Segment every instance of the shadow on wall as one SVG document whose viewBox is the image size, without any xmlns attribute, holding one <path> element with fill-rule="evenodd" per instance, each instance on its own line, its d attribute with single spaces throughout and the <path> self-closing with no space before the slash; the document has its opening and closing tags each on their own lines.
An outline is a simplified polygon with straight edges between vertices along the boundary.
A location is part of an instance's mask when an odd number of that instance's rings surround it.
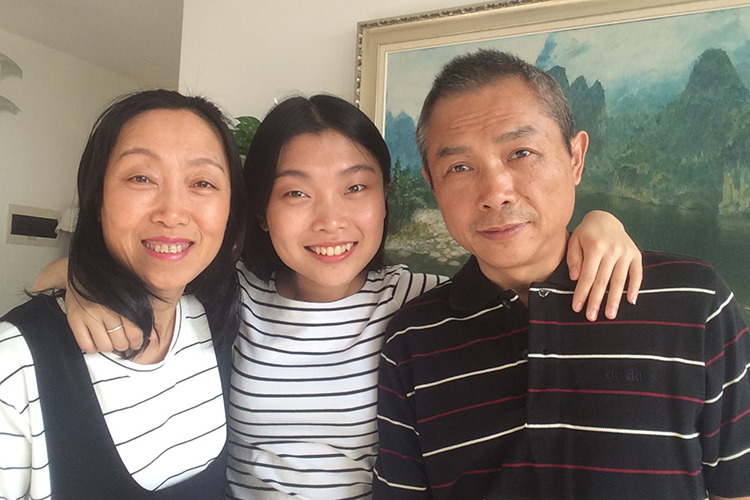
<svg viewBox="0 0 750 500">
<path fill-rule="evenodd" d="M 15 76 L 19 78 L 23 78 L 23 73 L 21 69 L 13 60 L 1 53 L 0 54 L 0 80 L 10 76 Z M 0 95 L 0 112 L 9 112 L 16 115 L 20 110 L 15 104 L 8 99 Z"/>
</svg>

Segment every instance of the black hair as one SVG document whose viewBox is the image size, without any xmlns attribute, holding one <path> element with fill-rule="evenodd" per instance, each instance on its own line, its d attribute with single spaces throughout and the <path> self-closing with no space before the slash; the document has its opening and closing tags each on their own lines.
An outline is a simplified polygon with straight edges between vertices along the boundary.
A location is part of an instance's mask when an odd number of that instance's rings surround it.
<svg viewBox="0 0 750 500">
<path fill-rule="evenodd" d="M 385 186 L 390 184 L 390 155 L 386 144 L 378 129 L 366 115 L 353 105 L 336 96 L 320 94 L 308 98 L 296 96 L 286 99 L 274 107 L 263 120 L 257 130 L 247 154 L 244 171 L 246 188 L 250 200 L 250 204 L 246 242 L 243 253 L 243 262 L 248 269 L 261 279 L 268 282 L 275 271 L 287 268 L 274 249 L 269 234 L 261 227 L 261 220 L 264 220 L 275 178 L 277 164 L 282 148 L 294 138 L 302 134 L 320 134 L 332 130 L 340 133 L 367 151 L 379 165 Z M 384 265 L 384 251 L 387 215 L 383 233 L 378 251 L 365 268 L 368 271 L 381 269 Z"/>
<path fill-rule="evenodd" d="M 447 63 L 436 77 L 422 107 L 416 130 L 416 140 L 425 171 L 431 180 L 427 157 L 428 141 L 428 128 L 433 110 L 440 99 L 448 96 L 476 90 L 498 83 L 508 77 L 519 77 L 538 97 L 543 108 L 559 125 L 568 153 L 572 153 L 570 141 L 574 134 L 574 119 L 566 99 L 557 81 L 550 75 L 544 71 L 511 54 L 491 49 L 481 49 L 475 52 L 458 56 Z"/>
<path fill-rule="evenodd" d="M 153 325 L 152 299 L 160 300 L 160 296 L 131 270 L 119 263 L 106 248 L 100 219 L 105 175 L 110 157 L 123 127 L 135 117 L 152 110 L 186 110 L 203 119 L 219 136 L 227 159 L 231 186 L 230 211 L 222 244 L 215 258 L 199 275 L 186 286 L 184 293 L 195 295 L 205 308 L 216 344 L 231 342 L 237 330 L 239 318 L 239 288 L 235 267 L 241 251 L 247 215 L 246 194 L 242 186 L 242 167 L 234 140 L 228 126 L 228 121 L 219 108 L 204 98 L 196 96 L 185 96 L 175 91 L 159 89 L 139 92 L 121 98 L 109 106 L 98 118 L 88 139 L 79 165 L 78 180 L 79 215 L 71 243 L 69 260 L 68 281 L 78 294 L 91 301 L 101 304 L 133 322 L 144 332 L 144 344 L 140 350 L 128 355 L 132 357 L 146 347 Z"/>
</svg>

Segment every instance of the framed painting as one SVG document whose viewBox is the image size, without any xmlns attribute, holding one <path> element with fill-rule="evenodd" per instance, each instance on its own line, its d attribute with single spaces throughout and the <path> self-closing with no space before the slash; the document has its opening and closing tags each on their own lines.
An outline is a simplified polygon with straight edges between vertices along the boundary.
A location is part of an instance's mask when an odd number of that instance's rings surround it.
<svg viewBox="0 0 750 500">
<path fill-rule="evenodd" d="M 746 319 L 750 319 L 750 47 L 750 0 L 510 0 L 359 23 L 356 77 L 357 104 L 381 128 L 392 154 L 392 180 L 389 203 L 390 217 L 387 250 L 390 261 L 407 263 L 415 270 L 453 274 L 468 256 L 448 235 L 428 187 L 420 175 L 421 162 L 413 136 L 422 102 L 439 68 L 457 55 L 485 47 L 514 53 L 551 74 L 560 84 L 577 119 L 577 129 L 586 129 L 591 138 L 583 181 L 577 192 L 577 208 L 571 224 L 575 226 L 589 209 L 605 209 L 618 216 L 641 248 L 692 255 L 712 263 L 736 293 Z"/>
</svg>

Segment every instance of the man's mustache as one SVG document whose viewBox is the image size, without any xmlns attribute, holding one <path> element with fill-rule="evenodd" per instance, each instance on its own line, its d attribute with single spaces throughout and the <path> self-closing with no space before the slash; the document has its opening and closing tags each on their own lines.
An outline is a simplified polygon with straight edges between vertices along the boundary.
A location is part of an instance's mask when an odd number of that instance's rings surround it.
<svg viewBox="0 0 750 500">
<path fill-rule="evenodd" d="M 470 228 L 475 231 L 481 231 L 502 226 L 522 224 L 531 222 L 535 222 L 538 218 L 537 212 L 531 209 L 519 207 L 516 204 L 511 206 L 504 207 L 499 210 L 493 210 L 485 214 L 480 218 L 475 220 L 470 224 Z"/>
</svg>

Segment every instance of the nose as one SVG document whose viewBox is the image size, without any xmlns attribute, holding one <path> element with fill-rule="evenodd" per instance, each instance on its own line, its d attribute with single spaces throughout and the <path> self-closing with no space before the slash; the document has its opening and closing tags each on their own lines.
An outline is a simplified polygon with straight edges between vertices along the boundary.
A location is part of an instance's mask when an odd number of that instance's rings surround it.
<svg viewBox="0 0 750 500">
<path fill-rule="evenodd" d="M 331 233 L 343 228 L 347 228 L 348 222 L 347 208 L 345 202 L 335 197 L 324 197 L 317 199 L 314 208 L 314 216 L 313 229 L 316 231 L 323 231 Z"/>
<path fill-rule="evenodd" d="M 157 198 L 154 201 L 155 206 L 152 217 L 155 222 L 169 228 L 187 224 L 190 218 L 188 206 L 189 200 L 189 193 L 178 185 L 170 182 L 165 184 L 156 194 Z"/>
<path fill-rule="evenodd" d="M 479 188 L 479 201 L 480 205 L 483 210 L 500 210 L 509 205 L 514 204 L 517 200 L 517 195 L 515 188 L 513 174 L 505 165 L 499 163 L 485 167 Z"/>
</svg>

